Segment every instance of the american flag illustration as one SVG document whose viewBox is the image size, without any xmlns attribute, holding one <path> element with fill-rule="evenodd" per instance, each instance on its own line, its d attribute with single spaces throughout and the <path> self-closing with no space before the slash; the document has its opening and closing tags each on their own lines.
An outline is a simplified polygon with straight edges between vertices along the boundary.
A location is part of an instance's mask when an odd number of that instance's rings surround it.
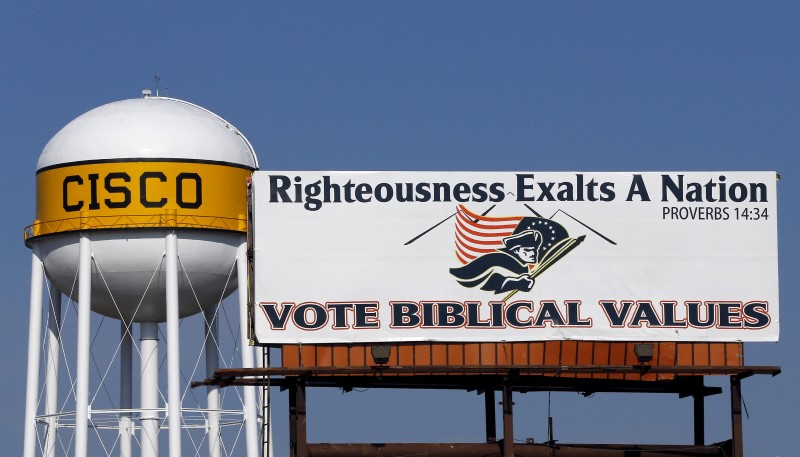
<svg viewBox="0 0 800 457">
<path fill-rule="evenodd" d="M 484 216 L 471 212 L 463 205 L 459 205 L 456 216 L 456 231 L 455 252 L 457 259 L 464 265 L 484 254 L 492 252 L 504 246 L 503 239 L 511 235 L 522 219 L 522 216 L 502 217 L 496 217 Z"/>
</svg>

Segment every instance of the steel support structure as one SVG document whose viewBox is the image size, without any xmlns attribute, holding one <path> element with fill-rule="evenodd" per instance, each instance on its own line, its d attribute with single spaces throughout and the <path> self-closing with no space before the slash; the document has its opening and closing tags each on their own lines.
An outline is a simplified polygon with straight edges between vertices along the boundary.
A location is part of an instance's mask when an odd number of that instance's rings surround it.
<svg viewBox="0 0 800 457">
<path fill-rule="evenodd" d="M 247 243 L 243 241 L 237 249 L 237 272 L 240 324 L 240 341 L 242 365 L 245 368 L 255 368 L 253 350 L 250 342 L 248 333 L 248 295 L 249 291 L 248 272 Z M 244 391 L 244 405 L 246 448 L 246 457 L 258 457 L 259 439 L 257 416 L 256 386 L 245 386 Z"/>
<path fill-rule="evenodd" d="M 637 365 L 554 365 L 550 366 L 436 366 L 308 367 L 243 369 L 239 368 L 217 370 L 212 377 L 191 385 L 248 386 L 269 384 L 289 390 L 289 420 L 290 456 L 295 457 L 313 456 L 318 457 L 396 457 L 408 455 L 467 456 L 522 456 L 549 457 L 555 452 L 566 457 L 623 457 L 634 453 L 643 457 L 654 457 L 662 455 L 691 456 L 743 457 L 741 379 L 756 374 L 778 375 L 781 371 L 780 366 L 661 366 L 653 367 Z M 484 390 L 486 443 L 392 443 L 372 444 L 356 443 L 324 444 L 308 443 L 306 431 L 306 387 L 424 389 Z M 554 441 L 550 425 L 547 442 L 515 444 L 513 426 L 513 391 L 522 392 L 542 391 L 579 392 L 585 394 L 604 392 L 670 393 L 693 398 L 694 445 L 582 444 L 565 444 Z M 704 396 L 722 393 L 722 388 L 703 385 L 705 375 L 724 375 L 731 379 L 732 440 L 720 443 L 705 445 Z M 604 379 L 584 375 L 619 374 L 642 374 L 649 373 L 671 375 L 661 379 L 648 380 Z M 496 440 L 494 395 L 496 390 L 502 390 L 503 440 Z"/>
<path fill-rule="evenodd" d="M 159 451 L 159 444 L 158 435 L 160 422 L 158 409 L 159 393 L 158 387 L 159 371 L 158 323 L 152 322 L 141 322 L 140 327 L 140 352 L 141 360 L 140 367 L 141 371 L 140 394 L 140 435 L 141 457 L 158 457 Z"/>
<path fill-rule="evenodd" d="M 218 386 L 209 385 L 207 388 L 207 406 L 208 412 L 207 421 L 208 451 L 209 457 L 220 457 L 221 453 L 220 418 L 220 395 Z M 217 345 L 219 336 L 218 331 L 218 322 L 217 318 L 218 306 L 215 305 L 205 310 L 204 314 L 205 328 L 205 341 L 204 350 L 205 354 L 206 370 L 209 375 L 213 373 L 219 366 L 219 354 Z"/>
<path fill-rule="evenodd" d="M 32 255 L 31 265 L 25 408 L 23 423 L 23 457 L 54 457 L 59 454 L 59 429 L 66 427 L 75 430 L 60 452 L 77 457 L 85 457 L 94 452 L 94 442 L 90 443 L 96 425 L 101 430 L 109 425 L 92 424 L 91 385 L 92 283 L 96 270 L 91 233 L 85 230 L 78 234 L 77 257 L 76 334 L 74 377 L 74 411 L 63 411 L 65 400 L 59 398 L 60 361 L 63 357 L 61 291 L 48 280 L 38 243 L 31 243 Z M 132 457 L 137 446 L 142 457 L 158 457 L 160 452 L 159 433 L 166 426 L 169 433 L 169 457 L 179 457 L 182 453 L 181 439 L 184 426 L 182 415 L 182 384 L 180 374 L 179 258 L 177 232 L 171 229 L 164 237 L 164 266 L 166 293 L 167 380 L 168 386 L 165 399 L 159 389 L 159 324 L 155 322 L 140 322 L 139 351 L 140 360 L 139 405 L 133 406 L 133 322 L 120 320 L 119 361 L 119 406 L 114 427 L 119 434 L 113 453 L 122 457 Z M 244 366 L 253 368 L 253 352 L 247 336 L 247 268 L 246 243 L 236 252 L 239 269 L 240 303 L 243 318 L 241 346 Z M 209 385 L 208 392 L 209 457 L 219 457 L 222 453 L 221 433 L 222 415 L 219 386 Z M 246 401 L 245 410 L 247 457 L 258 457 L 259 437 L 258 407 L 255 386 L 244 387 Z M 206 312 L 208 341 L 206 349 L 207 361 L 207 375 L 211 376 L 219 369 L 216 307 Z"/>
<path fill-rule="evenodd" d="M 262 419 L 260 434 L 260 457 L 271 457 L 274 455 L 273 448 L 272 430 L 271 397 L 271 387 L 270 377 L 265 377 L 262 386 L 260 402 L 261 408 L 261 421 Z M 270 348 L 262 346 L 257 348 L 257 355 L 256 360 L 259 360 L 259 368 L 269 368 L 271 364 L 270 357 Z"/>
<path fill-rule="evenodd" d="M 307 457 L 307 451 L 308 445 L 307 440 L 306 417 L 306 389 L 305 385 L 301 380 L 297 380 L 289 390 L 289 424 L 290 446 L 290 457 Z"/>
<path fill-rule="evenodd" d="M 704 401 L 705 395 L 701 393 L 696 393 L 692 395 L 693 401 L 693 414 L 694 436 L 694 445 L 703 445 L 705 441 L 705 414 Z"/>
<path fill-rule="evenodd" d="M 406 457 L 410 456 L 421 457 L 500 457 L 499 443 L 361 443 L 347 444 L 325 443 L 323 444 L 309 444 L 309 453 L 315 457 Z M 717 445 L 702 446 L 672 445 L 644 445 L 640 446 L 608 445 L 597 446 L 576 444 L 517 443 L 514 447 L 515 457 L 667 457 L 729 457 L 724 448 Z"/>
<path fill-rule="evenodd" d="M 132 334 L 131 323 L 121 320 L 120 327 L 120 407 L 123 411 L 120 414 L 119 420 L 120 448 L 119 457 L 132 457 L 132 445 L 133 423 L 132 415 L 133 401 L 133 338 Z"/>
<path fill-rule="evenodd" d="M 32 256 L 30 290 L 28 344 L 27 383 L 25 402 L 25 410 L 23 440 L 23 457 L 35 457 L 36 449 L 36 427 L 37 397 L 39 382 L 40 346 L 42 322 L 43 296 L 42 298 L 44 273 L 42 262 L 40 258 L 38 245 L 34 244 Z"/>
<path fill-rule="evenodd" d="M 343 379 L 380 380 L 380 384 L 391 383 L 395 380 L 403 380 L 411 384 L 430 384 L 431 380 L 449 380 L 448 385 L 461 390 L 465 380 L 475 381 L 468 376 L 474 376 L 485 381 L 476 384 L 482 388 L 490 378 L 513 376 L 514 385 L 519 386 L 532 379 L 542 380 L 541 385 L 548 384 L 546 390 L 559 391 L 561 385 L 572 391 L 610 391 L 662 392 L 663 381 L 623 381 L 602 378 L 580 377 L 576 375 L 613 375 L 627 374 L 636 375 L 649 374 L 683 378 L 712 375 L 740 375 L 765 374 L 773 376 L 780 374 L 781 366 L 664 366 L 642 367 L 638 365 L 533 365 L 525 366 L 503 365 L 466 365 L 462 366 L 430 365 L 420 366 L 312 367 L 232 368 L 216 370 L 213 378 L 191 383 L 193 387 L 210 384 L 239 385 L 261 385 L 264 377 L 303 377 L 308 382 L 324 379 L 338 379 L 340 383 L 347 384 Z M 695 383 L 681 383 L 683 390 L 692 390 Z M 667 384 L 677 384 L 673 379 Z M 602 390 L 592 390 L 595 386 Z M 279 378 L 273 378 L 274 384 Z"/>
<path fill-rule="evenodd" d="M 43 457 L 55 457 L 58 429 L 58 386 L 60 359 L 62 353 L 61 340 L 61 293 L 53 283 L 49 282 L 47 288 L 48 320 L 46 344 L 47 348 L 45 374 L 46 393 L 45 402 L 46 432 L 44 442 Z"/>
<path fill-rule="evenodd" d="M 486 442 L 489 443 L 493 443 L 497 441 L 496 425 L 495 394 L 494 387 L 487 387 L 484 392 L 485 420 Z"/>
<path fill-rule="evenodd" d="M 77 339 L 77 353 L 75 399 L 76 406 L 75 421 L 75 457 L 88 457 L 89 392 L 91 313 L 91 265 L 92 261 L 91 242 L 86 233 L 82 233 L 79 242 L 79 287 Z"/>
<path fill-rule="evenodd" d="M 744 457 L 743 446 L 742 404 L 741 383 L 741 377 L 737 376 L 730 376 L 730 383 L 731 416 L 732 424 L 732 429 L 731 427 L 733 446 L 733 457 Z"/>
<path fill-rule="evenodd" d="M 503 383 L 502 390 L 503 431 L 502 456 L 505 457 L 512 457 L 514 454 L 514 443 L 513 420 L 513 408 L 512 387 L 506 378 Z"/>
<path fill-rule="evenodd" d="M 180 328 L 178 282 L 178 257 L 177 236 L 174 230 L 166 235 L 165 244 L 165 256 L 167 327 L 167 346 L 168 404 L 167 411 L 168 419 L 169 457 L 177 457 L 181 456 L 181 443 L 182 421 L 180 363 Z"/>
</svg>

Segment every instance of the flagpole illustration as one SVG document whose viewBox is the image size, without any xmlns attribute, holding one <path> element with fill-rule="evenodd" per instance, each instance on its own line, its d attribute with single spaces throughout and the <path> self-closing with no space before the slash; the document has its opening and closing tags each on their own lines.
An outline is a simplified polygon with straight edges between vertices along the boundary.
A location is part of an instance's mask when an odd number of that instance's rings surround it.
<svg viewBox="0 0 800 457">
<path fill-rule="evenodd" d="M 568 239 L 556 252 L 541 263 L 539 265 L 534 271 L 529 274 L 530 279 L 534 279 L 567 254 L 579 245 L 585 240 L 586 235 L 581 235 L 580 237 Z M 503 301 L 506 302 L 517 293 L 520 289 L 515 289 L 506 296 Z"/>
<path fill-rule="evenodd" d="M 600 233 L 596 230 L 586 224 L 563 210 L 559 209 L 552 215 L 550 219 L 560 212 L 564 214 L 603 239 L 613 245 L 617 245 L 617 243 Z M 531 211 L 533 211 L 530 207 Z"/>
<path fill-rule="evenodd" d="M 455 212 L 446 218 L 432 226 L 405 243 L 404 242 L 404 247 L 411 244 L 431 231 L 456 215 L 459 212 Z M 485 216 L 497 206 L 492 204 L 485 212 L 480 215 Z"/>
</svg>

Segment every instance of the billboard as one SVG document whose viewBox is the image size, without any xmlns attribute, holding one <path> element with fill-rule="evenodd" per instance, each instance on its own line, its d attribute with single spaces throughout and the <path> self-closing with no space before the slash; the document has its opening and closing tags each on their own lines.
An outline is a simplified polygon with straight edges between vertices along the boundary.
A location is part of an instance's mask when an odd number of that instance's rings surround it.
<svg viewBox="0 0 800 457">
<path fill-rule="evenodd" d="M 254 271 L 254 324 L 256 340 L 263 344 L 437 341 L 480 342 L 556 340 L 626 341 L 778 341 L 779 331 L 776 190 L 776 172 L 386 172 L 262 171 L 254 173 L 252 184 Z"/>
</svg>

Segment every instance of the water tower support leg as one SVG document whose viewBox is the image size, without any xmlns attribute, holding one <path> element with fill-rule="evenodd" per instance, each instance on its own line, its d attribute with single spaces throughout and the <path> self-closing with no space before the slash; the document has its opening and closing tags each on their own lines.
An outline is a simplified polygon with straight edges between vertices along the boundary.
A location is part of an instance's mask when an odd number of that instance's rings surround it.
<svg viewBox="0 0 800 457">
<path fill-rule="evenodd" d="M 159 447 L 158 443 L 159 419 L 158 409 L 159 395 L 158 385 L 159 373 L 158 323 L 152 322 L 142 322 L 140 326 L 141 376 L 140 389 L 141 457 L 157 457 Z"/>
<path fill-rule="evenodd" d="M 220 430 L 220 416 L 219 387 L 214 385 L 209 385 L 207 389 L 208 429 L 207 427 L 209 457 L 220 457 L 221 453 Z M 218 326 L 217 315 L 218 305 L 207 308 L 204 313 L 205 323 L 205 347 L 206 371 L 207 377 L 212 377 L 215 371 L 219 366 L 219 358 L 217 346 L 218 336 Z"/>
<path fill-rule="evenodd" d="M 121 340 L 120 349 L 120 408 L 124 410 L 132 410 L 132 373 L 133 343 L 131 331 L 131 324 L 121 319 L 120 324 L 120 336 Z M 120 414 L 119 424 L 120 440 L 120 457 L 132 457 L 132 416 L 130 412 L 126 411 Z"/>
<path fill-rule="evenodd" d="M 84 457 L 88 456 L 88 442 L 89 378 L 90 361 L 91 303 L 91 241 L 86 235 L 82 233 L 79 244 L 79 287 L 78 292 L 79 296 L 78 311 L 77 340 L 76 386 L 75 393 L 76 410 L 75 439 L 75 457 Z"/>
<path fill-rule="evenodd" d="M 247 368 L 254 368 L 253 350 L 249 340 L 248 330 L 249 326 L 248 319 L 248 294 L 249 288 L 247 274 L 248 269 L 247 250 L 247 244 L 242 242 L 237 251 L 237 274 L 239 305 L 242 367 Z M 245 432 L 247 457 L 258 457 L 258 447 L 259 438 L 257 418 L 256 386 L 243 386 L 244 395 Z"/>
<path fill-rule="evenodd" d="M 180 319 L 179 315 L 177 235 L 174 231 L 166 236 L 165 258 L 167 323 L 167 345 L 168 397 L 169 457 L 181 457 L 181 434 L 182 430 L 181 411 L 180 347 Z"/>
<path fill-rule="evenodd" d="M 61 293 L 51 281 L 48 286 L 48 294 L 46 298 L 49 311 L 47 335 L 47 362 L 45 374 L 46 394 L 45 414 L 47 415 L 47 430 L 44 442 L 43 457 L 55 457 L 58 423 L 58 418 L 54 415 L 58 414 L 58 383 L 61 348 L 60 330 L 61 326 Z"/>
<path fill-rule="evenodd" d="M 42 319 L 42 298 L 43 276 L 43 265 L 39 257 L 39 248 L 35 244 L 33 249 L 31 275 L 29 327 L 27 374 L 27 387 L 26 392 L 23 453 L 23 457 L 34 457 L 36 452 L 36 421 L 35 421 L 39 380 L 40 346 Z"/>
</svg>

